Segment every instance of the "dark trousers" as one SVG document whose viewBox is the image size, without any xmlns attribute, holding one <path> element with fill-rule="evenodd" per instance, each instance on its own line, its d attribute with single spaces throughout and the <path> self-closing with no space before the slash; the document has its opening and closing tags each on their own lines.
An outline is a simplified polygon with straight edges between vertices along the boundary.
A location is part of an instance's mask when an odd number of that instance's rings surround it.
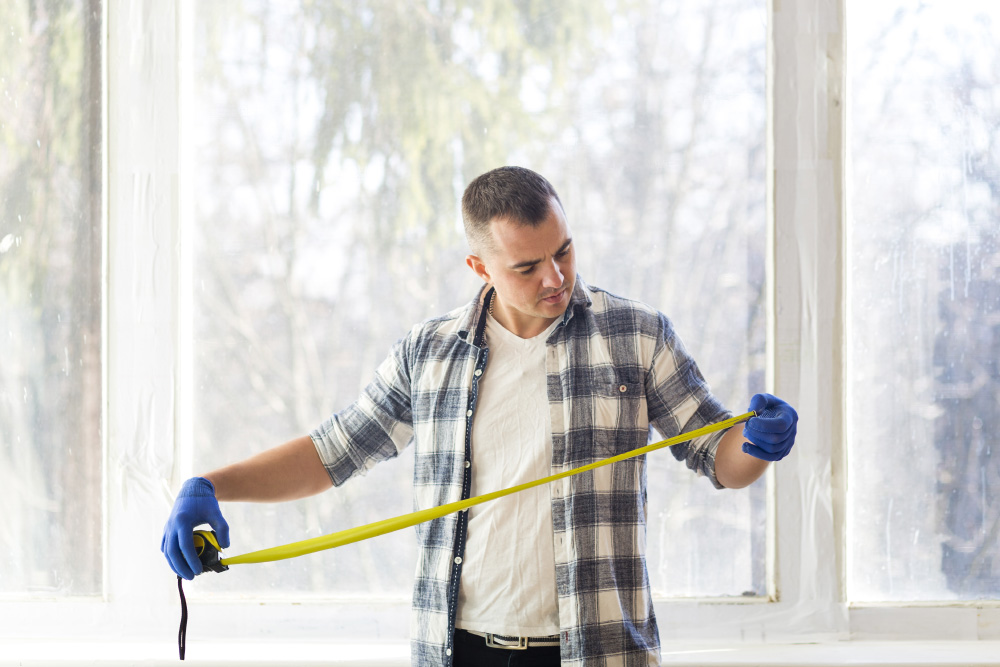
<svg viewBox="0 0 1000 667">
<path fill-rule="evenodd" d="M 532 647 L 522 650 L 488 647 L 485 638 L 474 635 L 456 628 L 453 647 L 454 658 L 453 667 L 560 667 L 560 648 L 556 646 Z"/>
</svg>

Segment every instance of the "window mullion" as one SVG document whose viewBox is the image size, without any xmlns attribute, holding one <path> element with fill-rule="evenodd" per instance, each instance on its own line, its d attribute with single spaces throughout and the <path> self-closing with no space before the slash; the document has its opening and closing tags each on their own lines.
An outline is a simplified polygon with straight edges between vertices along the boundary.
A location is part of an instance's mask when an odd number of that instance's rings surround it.
<svg viewBox="0 0 1000 667">
<path fill-rule="evenodd" d="M 774 3 L 772 15 L 771 127 L 773 240 L 772 291 L 774 297 L 771 382 L 775 393 L 796 405 L 800 415 L 797 445 L 791 457 L 773 467 L 776 544 L 776 583 L 779 605 L 793 613 L 784 629 L 800 634 L 842 637 L 848 628 L 842 590 L 843 456 L 843 381 L 842 377 L 843 319 L 843 177 L 844 157 L 842 97 L 844 75 L 843 22 L 844 0 L 815 0 L 810 2 Z"/>
<path fill-rule="evenodd" d="M 178 150 L 176 2 L 109 2 L 108 7 L 108 59 L 109 343 L 109 435 L 107 460 L 110 612 L 128 626 L 152 612 L 175 615 L 176 590 L 158 549 L 162 524 L 170 510 L 171 499 L 163 481 L 173 478 L 174 457 L 177 354 L 176 318 L 178 283 Z M 129 610 L 144 608 L 138 616 Z"/>
</svg>

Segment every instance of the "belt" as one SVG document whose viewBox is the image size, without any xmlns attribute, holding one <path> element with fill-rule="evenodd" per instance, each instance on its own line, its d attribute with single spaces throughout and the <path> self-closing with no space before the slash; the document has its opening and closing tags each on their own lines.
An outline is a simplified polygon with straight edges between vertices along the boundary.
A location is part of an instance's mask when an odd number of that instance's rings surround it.
<svg viewBox="0 0 1000 667">
<path fill-rule="evenodd" d="M 531 647 L 558 647 L 560 644 L 559 634 L 542 637 L 527 637 L 509 636 L 463 629 L 463 631 L 473 635 L 485 638 L 487 647 L 514 650 L 524 650 Z"/>
</svg>

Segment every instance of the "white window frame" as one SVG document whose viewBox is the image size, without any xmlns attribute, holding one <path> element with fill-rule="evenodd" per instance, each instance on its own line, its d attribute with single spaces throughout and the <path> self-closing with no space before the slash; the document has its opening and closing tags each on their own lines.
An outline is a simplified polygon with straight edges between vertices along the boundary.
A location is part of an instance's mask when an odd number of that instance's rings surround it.
<svg viewBox="0 0 1000 667">
<path fill-rule="evenodd" d="M 895 647 L 878 661 L 914 664 L 1000 660 L 984 640 L 1000 640 L 1000 604 L 972 603 L 851 605 L 845 594 L 846 446 L 847 236 L 844 0 L 768 0 L 768 265 L 769 269 L 768 374 L 770 389 L 796 406 L 801 417 L 795 452 L 769 470 L 769 601 L 657 601 L 656 608 L 665 655 L 677 647 L 694 645 L 687 662 L 721 664 L 708 647 L 755 641 L 776 651 L 784 644 L 840 642 L 841 660 L 879 655 L 869 642 L 891 640 L 952 640 L 947 657 Z M 105 12 L 105 362 L 105 589 L 100 599 L 0 601 L 0 646 L 14 647 L 13 658 L 43 655 L 54 639 L 76 646 L 76 657 L 110 658 L 126 655 L 173 662 L 179 607 L 176 584 L 158 551 L 162 525 L 171 504 L 170 490 L 191 474 L 191 426 L 181 406 L 188 392 L 184 344 L 191 267 L 185 263 L 185 223 L 191 219 L 184 165 L 191 157 L 182 154 L 183 100 L 190 72 L 185 36 L 191 0 L 108 0 Z M 199 597 L 197 581 L 189 585 L 191 655 L 196 641 L 205 641 L 205 656 L 266 658 L 267 650 L 246 641 L 266 634 L 277 647 L 276 662 L 295 648 L 334 660 L 375 656 L 385 664 L 408 664 L 409 603 L 322 599 L 307 601 L 210 600 Z M 830 654 L 799 647 L 793 662 L 827 661 Z M 761 660 L 761 653 L 735 652 L 727 664 Z"/>
</svg>

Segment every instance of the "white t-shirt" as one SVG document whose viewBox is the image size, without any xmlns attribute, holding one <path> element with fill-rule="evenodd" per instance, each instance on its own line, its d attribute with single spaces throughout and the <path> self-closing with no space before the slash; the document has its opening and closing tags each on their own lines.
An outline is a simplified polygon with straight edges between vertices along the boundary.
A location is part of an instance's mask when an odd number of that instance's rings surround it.
<svg viewBox="0 0 1000 667">
<path fill-rule="evenodd" d="M 559 633 L 550 489 L 544 485 L 469 508 L 468 533 L 459 592 L 456 626 L 463 629 L 517 636 L 545 636 Z M 488 316 L 485 333 L 489 351 L 488 368 L 480 382 L 480 392 L 472 433 L 472 495 L 479 495 L 551 475 L 552 441 L 545 367 L 546 340 L 558 324 L 558 319 L 545 331 L 530 339 L 521 339 Z"/>
</svg>

